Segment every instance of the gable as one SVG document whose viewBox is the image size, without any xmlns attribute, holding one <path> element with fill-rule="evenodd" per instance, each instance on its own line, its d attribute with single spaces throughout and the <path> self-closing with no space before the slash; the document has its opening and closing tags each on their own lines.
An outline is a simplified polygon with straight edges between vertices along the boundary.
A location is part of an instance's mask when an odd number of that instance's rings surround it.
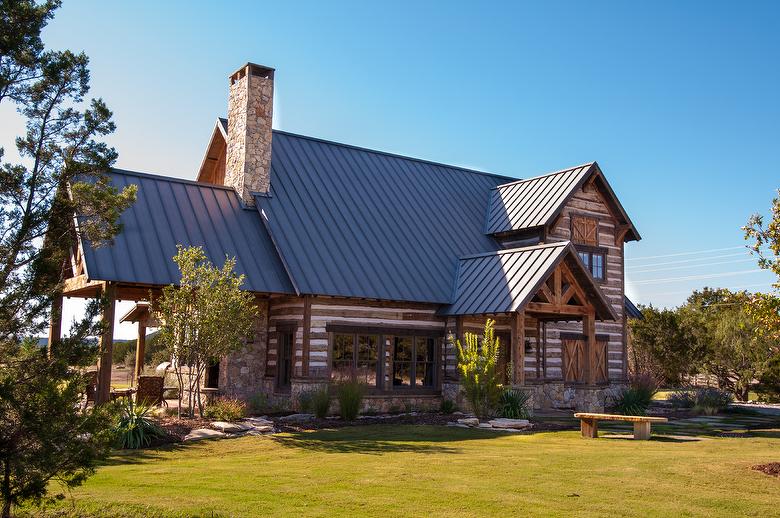
<svg viewBox="0 0 780 518">
<path fill-rule="evenodd" d="M 485 233 L 497 236 L 521 235 L 535 229 L 546 231 L 553 225 L 570 199 L 586 187 L 596 189 L 601 195 L 610 211 L 621 226 L 622 236 L 627 241 L 641 238 L 605 178 L 596 162 L 582 165 L 541 176 L 497 186 L 492 190 L 485 223 Z"/>
</svg>

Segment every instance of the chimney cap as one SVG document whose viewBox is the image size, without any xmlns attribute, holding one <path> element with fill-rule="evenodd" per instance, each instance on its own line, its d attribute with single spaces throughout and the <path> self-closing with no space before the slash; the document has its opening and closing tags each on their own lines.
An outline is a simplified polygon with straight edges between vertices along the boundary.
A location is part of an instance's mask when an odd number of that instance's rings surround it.
<svg viewBox="0 0 780 518">
<path fill-rule="evenodd" d="M 229 76 L 231 83 L 248 73 L 252 75 L 272 79 L 274 78 L 275 69 L 267 66 L 257 64 L 250 62 L 248 62 L 238 69 Z"/>
</svg>

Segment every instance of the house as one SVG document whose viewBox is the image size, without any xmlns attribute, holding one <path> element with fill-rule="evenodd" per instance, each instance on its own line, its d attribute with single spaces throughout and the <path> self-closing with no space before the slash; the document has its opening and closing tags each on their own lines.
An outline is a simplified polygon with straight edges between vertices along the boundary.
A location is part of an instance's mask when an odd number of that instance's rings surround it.
<svg viewBox="0 0 780 518">
<path fill-rule="evenodd" d="M 626 380 L 626 314 L 624 298 L 624 243 L 641 238 L 596 161 L 526 179 L 517 179 L 333 142 L 271 129 L 274 69 L 249 63 L 229 77 L 228 117 L 215 122 L 196 181 L 118 170 L 109 174 L 115 186 L 138 185 L 137 202 L 120 217 L 125 228 L 111 246 L 94 248 L 82 241 L 72 254 L 65 296 L 92 297 L 103 291 L 110 299 L 139 300 L 180 278 L 172 259 L 177 244 L 202 246 L 211 260 L 220 265 L 226 255 L 234 258 L 261 310 L 253 338 L 243 348 L 210 369 L 207 384 L 225 393 L 247 398 L 259 392 L 282 405 L 295 407 L 301 393 L 340 379 L 358 379 L 369 387 L 365 405 L 373 409 L 438 407 L 442 399 L 459 397 L 454 340 L 467 332 L 481 332 L 486 318 L 494 318 L 502 347 L 500 361 L 505 382 L 533 390 L 535 407 L 603 409 L 606 392 Z M 111 362 L 103 359 L 100 379 L 106 382 Z M 110 351 L 111 329 L 102 338 Z M 105 318 L 113 320 L 111 305 Z"/>
</svg>

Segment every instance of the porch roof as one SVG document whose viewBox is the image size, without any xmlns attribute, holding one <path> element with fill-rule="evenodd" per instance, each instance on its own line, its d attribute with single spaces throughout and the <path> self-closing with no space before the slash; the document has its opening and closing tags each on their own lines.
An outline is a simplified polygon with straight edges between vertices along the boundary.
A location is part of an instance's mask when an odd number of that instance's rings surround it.
<svg viewBox="0 0 780 518">
<path fill-rule="evenodd" d="M 527 305 L 560 263 L 565 261 L 588 298 L 587 302 L 595 307 L 597 318 L 604 320 L 612 320 L 616 318 L 606 298 L 580 260 L 573 245 L 567 241 L 505 250 L 460 258 L 452 304 L 441 309 L 439 313 L 443 315 L 475 315 L 517 312 Z"/>
</svg>

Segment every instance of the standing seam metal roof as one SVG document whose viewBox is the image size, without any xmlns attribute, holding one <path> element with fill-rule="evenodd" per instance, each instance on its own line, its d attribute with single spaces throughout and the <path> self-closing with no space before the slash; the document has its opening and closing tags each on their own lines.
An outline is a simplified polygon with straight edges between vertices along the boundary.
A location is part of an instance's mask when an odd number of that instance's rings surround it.
<svg viewBox="0 0 780 518">
<path fill-rule="evenodd" d="M 567 241 L 505 250 L 460 258 L 453 303 L 438 312 L 443 315 L 463 315 L 490 314 L 514 312 L 523 307 L 536 293 L 558 264 L 568 257 L 570 266 L 588 291 L 595 295 L 593 302 L 602 318 L 614 319 L 614 315 L 607 302 L 578 258 L 575 248 Z"/>
<path fill-rule="evenodd" d="M 485 233 L 492 234 L 544 226 L 556 212 L 574 190 L 578 188 L 595 163 L 590 163 L 546 175 L 497 186 L 491 193 L 488 212 L 485 224 Z"/>
<path fill-rule="evenodd" d="M 236 272 L 246 275 L 244 288 L 254 292 L 294 293 L 293 288 L 266 230 L 256 211 L 242 208 L 237 195 L 231 188 L 121 170 L 113 170 L 109 175 L 113 185 L 120 189 L 132 184 L 139 186 L 136 202 L 121 214 L 120 219 L 123 229 L 110 245 L 93 248 L 87 240 L 83 247 L 87 275 L 90 279 L 150 285 L 178 284 L 181 275 L 172 259 L 176 252 L 176 245 L 191 246 L 202 246 L 208 259 L 216 265 L 222 265 L 227 256 L 236 258 Z"/>
<path fill-rule="evenodd" d="M 274 130 L 273 137 L 270 196 L 255 195 L 256 204 L 267 218 L 266 223 L 300 293 L 436 303 L 449 303 L 458 258 L 463 255 L 499 249 L 497 242 L 482 232 L 484 213 L 491 189 L 508 178 L 282 132 Z"/>
</svg>

